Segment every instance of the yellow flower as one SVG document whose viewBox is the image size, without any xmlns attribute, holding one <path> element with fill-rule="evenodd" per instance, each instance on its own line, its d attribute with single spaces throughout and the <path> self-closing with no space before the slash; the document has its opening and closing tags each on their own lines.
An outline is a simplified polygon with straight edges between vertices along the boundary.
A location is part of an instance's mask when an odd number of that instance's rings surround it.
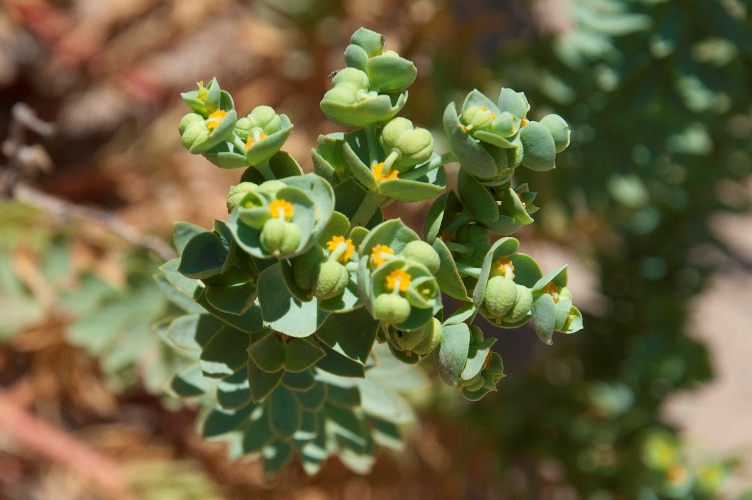
<svg viewBox="0 0 752 500">
<path fill-rule="evenodd" d="M 376 268 L 386 262 L 387 258 L 383 254 L 394 255 L 394 252 L 389 246 L 379 244 L 372 248 L 371 257 L 371 262 Z"/>
<path fill-rule="evenodd" d="M 505 276 L 507 275 L 507 272 L 511 272 L 510 277 L 514 278 L 514 266 L 513 262 L 505 257 L 498 258 L 496 265 L 496 270 L 498 275 Z"/>
<path fill-rule="evenodd" d="M 411 280 L 411 276 L 405 271 L 401 269 L 393 271 L 386 277 L 387 288 L 392 291 L 398 288 L 400 292 L 405 292 L 410 284 Z"/>
<path fill-rule="evenodd" d="M 341 257 L 341 262 L 346 262 L 350 260 L 354 253 L 355 247 L 350 239 L 346 239 L 342 236 L 334 236 L 327 244 L 328 249 L 331 253 L 338 247 L 340 243 L 345 243 L 347 248 Z"/>
<path fill-rule="evenodd" d="M 247 141 L 246 140 L 245 149 L 246 151 L 250 149 L 254 143 L 254 139 L 253 137 L 249 137 Z M 259 140 L 263 140 L 267 138 L 267 135 L 262 134 L 261 136 L 260 134 Z"/>
<path fill-rule="evenodd" d="M 209 130 L 213 130 L 217 128 L 220 123 L 225 117 L 227 113 L 221 110 L 217 110 L 209 115 L 207 119 L 207 127 Z"/>
<path fill-rule="evenodd" d="M 373 166 L 373 172 L 375 179 L 379 182 L 392 179 L 396 179 L 398 175 L 397 171 L 393 169 L 387 174 L 383 176 L 382 171 L 384 165 L 383 161 Z"/>
<path fill-rule="evenodd" d="M 276 200 L 268 205 L 269 210 L 273 218 L 274 217 L 283 217 L 288 220 L 292 217 L 294 209 L 291 203 L 284 200 Z"/>
<path fill-rule="evenodd" d="M 520 128 L 521 128 L 527 125 L 529 122 L 526 117 L 523 117 L 520 124 Z"/>
<path fill-rule="evenodd" d="M 559 299 L 558 288 L 555 283 L 551 282 L 545 287 L 544 291 L 552 296 L 553 299 L 555 303 L 559 303 Z"/>
</svg>

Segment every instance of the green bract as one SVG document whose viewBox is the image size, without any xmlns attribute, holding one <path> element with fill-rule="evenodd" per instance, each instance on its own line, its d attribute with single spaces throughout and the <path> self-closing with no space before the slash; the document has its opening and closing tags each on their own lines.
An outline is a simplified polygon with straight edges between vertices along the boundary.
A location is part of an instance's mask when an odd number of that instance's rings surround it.
<svg viewBox="0 0 752 500">
<path fill-rule="evenodd" d="M 518 251 L 519 241 L 505 236 L 491 245 L 491 232 L 507 236 L 533 220 L 535 192 L 513 182 L 514 170 L 521 164 L 540 171 L 553 167 L 555 154 L 567 146 L 570 134 L 564 119 L 551 114 L 539 123 L 527 120 L 529 106 L 524 94 L 503 88 L 496 104 L 476 90 L 469 94 L 460 113 L 450 104 L 443 119 L 450 151 L 436 154 L 432 133 L 395 114 L 403 107 L 416 72 L 412 63 L 385 49 L 382 35 L 362 28 L 354 34 L 344 56 L 348 67 L 338 72 L 320 107 L 336 123 L 359 128 L 319 137 L 312 156 L 315 173 L 304 175 L 298 162 L 281 149 L 293 126 L 287 117 L 261 105 L 239 121 L 230 96 L 215 82 L 183 96 L 192 111 L 179 125 L 183 146 L 223 168 L 247 167 L 227 196 L 228 221 L 217 221 L 209 232 L 185 222 L 176 226 L 175 242 L 181 256 L 161 267 L 156 281 L 172 302 L 188 313 L 157 324 L 157 335 L 190 362 L 171 380 L 172 393 L 200 400 L 204 437 L 231 439 L 234 457 L 249 453 L 260 457 L 270 477 L 298 454 L 306 471 L 312 475 L 332 453 L 355 471 L 366 472 L 373 463 L 377 444 L 394 448 L 401 446 L 400 425 L 411 422 L 413 412 L 397 391 L 422 386 L 426 378 L 412 365 L 434 353 L 438 375 L 467 399 L 476 400 L 494 390 L 504 371 L 501 358 L 473 321 L 478 313 L 493 325 L 512 329 L 532 319 L 540 339 L 550 344 L 554 330 L 569 334 L 582 328 L 582 317 L 573 304 L 564 266 L 544 276 L 534 259 Z M 384 220 L 382 208 L 395 201 L 414 202 L 435 198 L 423 227 L 423 240 L 399 219 Z M 456 191 L 447 189 L 445 164 L 460 162 Z M 463 304 L 451 317 L 444 319 L 442 292 Z"/>
<path fill-rule="evenodd" d="M 333 79 L 333 88 L 325 94 L 320 104 L 321 109 L 329 119 L 341 125 L 357 127 L 372 126 L 383 122 L 391 118 L 402 109 L 406 102 L 408 95 L 406 91 L 395 94 L 381 94 L 374 90 L 370 90 L 370 81 L 366 73 L 355 68 L 346 68 L 336 73 Z"/>
</svg>

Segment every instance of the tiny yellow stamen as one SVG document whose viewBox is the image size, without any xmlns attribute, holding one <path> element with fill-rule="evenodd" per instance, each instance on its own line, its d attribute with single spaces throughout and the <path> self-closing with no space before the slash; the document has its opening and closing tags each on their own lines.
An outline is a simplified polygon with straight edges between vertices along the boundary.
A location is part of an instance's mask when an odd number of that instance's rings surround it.
<svg viewBox="0 0 752 500">
<path fill-rule="evenodd" d="M 488 111 L 488 108 L 485 106 L 481 106 L 481 110 L 485 112 L 486 111 Z"/>
<path fill-rule="evenodd" d="M 292 204 L 284 200 L 276 200 L 268 205 L 269 210 L 272 216 L 273 217 L 277 217 L 287 219 L 289 220 L 292 216 L 294 211 Z"/>
<path fill-rule="evenodd" d="M 355 247 L 350 239 L 346 239 L 342 236 L 334 236 L 327 244 L 328 250 L 332 252 L 342 243 L 346 244 L 347 248 L 341 257 L 341 262 L 345 262 L 349 261 L 352 257 L 354 253 Z"/>
<path fill-rule="evenodd" d="M 386 277 L 387 288 L 393 291 L 398 288 L 400 292 L 405 292 L 410 284 L 411 280 L 411 276 L 405 271 L 401 269 L 393 271 Z"/>
<path fill-rule="evenodd" d="M 396 179 L 399 173 L 395 170 L 391 170 L 388 174 L 384 175 L 383 176 L 382 172 L 384 165 L 383 161 L 373 166 L 373 173 L 375 178 L 377 182 L 381 182 L 387 180 Z"/>
<path fill-rule="evenodd" d="M 217 110 L 209 115 L 207 119 L 207 127 L 209 130 L 213 130 L 217 128 L 220 123 L 225 117 L 227 113 L 221 110 Z"/>
<path fill-rule="evenodd" d="M 390 255 L 394 255 L 394 251 L 389 247 L 385 245 L 378 244 L 372 249 L 371 256 L 371 263 L 376 267 L 380 266 L 386 262 L 387 258 L 384 254 Z"/>
<path fill-rule="evenodd" d="M 506 276 L 506 272 L 512 272 L 511 277 L 514 277 L 513 270 L 514 272 L 514 266 L 513 262 L 505 257 L 500 257 L 497 262 L 497 270 L 501 276 Z"/>
<path fill-rule="evenodd" d="M 551 282 L 545 287 L 544 291 L 552 296 L 554 303 L 558 303 L 559 301 L 559 297 L 558 288 L 555 283 Z"/>
<path fill-rule="evenodd" d="M 529 122 L 526 117 L 523 117 L 520 124 L 520 128 L 521 128 L 527 125 Z"/>
<path fill-rule="evenodd" d="M 253 137 L 249 137 L 247 141 L 246 140 L 245 149 L 246 151 L 250 149 L 253 145 L 254 143 L 254 139 Z M 263 134 L 259 137 L 259 140 L 263 140 L 267 138 L 267 136 Z"/>
</svg>

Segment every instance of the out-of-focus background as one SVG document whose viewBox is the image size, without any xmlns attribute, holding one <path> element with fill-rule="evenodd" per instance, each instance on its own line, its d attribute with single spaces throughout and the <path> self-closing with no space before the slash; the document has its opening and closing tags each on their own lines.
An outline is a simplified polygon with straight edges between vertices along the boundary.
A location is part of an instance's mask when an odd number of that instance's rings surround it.
<svg viewBox="0 0 752 500">
<path fill-rule="evenodd" d="M 372 500 L 401 499 L 578 499 L 741 498 L 752 481 L 752 222 L 749 213 L 752 167 L 752 1 L 741 0 L 1 0 L 0 15 L 0 140 L 4 141 L 0 189 L 0 499 L 91 499 L 121 497 L 117 486 L 125 480 L 134 499 L 255 498 Z M 177 94 L 216 76 L 243 114 L 263 103 L 289 115 L 296 127 L 285 147 L 307 170 L 317 135 L 336 130 L 317 107 L 353 31 L 361 25 L 385 34 L 387 47 L 414 61 L 419 72 L 404 113 L 414 122 L 440 131 L 442 108 L 475 87 L 494 97 L 503 85 L 525 92 L 536 113 L 558 112 L 571 124 L 572 143 L 552 173 L 522 172 L 517 176 L 539 194 L 536 222 L 518 233 L 523 247 L 547 268 L 569 262 L 571 287 L 585 316 L 585 329 L 545 347 L 530 329 L 495 332 L 506 372 L 498 393 L 469 404 L 439 383 L 414 401 L 420 415 L 403 453 L 381 452 L 371 475 L 357 476 L 333 459 L 311 480 L 295 465 L 269 484 L 257 463 L 228 461 L 224 444 L 203 442 L 194 429 L 195 410 L 161 395 L 160 387 L 174 360 L 149 328 L 167 308 L 151 278 L 166 249 L 148 234 L 167 240 L 175 219 L 207 226 L 226 215 L 224 197 L 241 173 L 221 170 L 181 149 L 176 123 L 187 110 Z M 389 207 L 412 225 L 419 225 L 427 204 Z M 57 130 L 34 122 L 31 110 Z"/>
</svg>

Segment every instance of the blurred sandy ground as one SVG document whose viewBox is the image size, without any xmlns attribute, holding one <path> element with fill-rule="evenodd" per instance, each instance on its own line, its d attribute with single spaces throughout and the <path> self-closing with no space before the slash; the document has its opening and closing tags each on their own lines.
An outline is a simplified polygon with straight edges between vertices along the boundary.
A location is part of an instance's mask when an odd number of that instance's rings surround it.
<svg viewBox="0 0 752 500">
<path fill-rule="evenodd" d="M 737 479 L 739 483 L 752 480 L 752 275 L 749 268 L 745 269 L 734 263 L 728 263 L 724 271 L 715 276 L 705 293 L 696 299 L 690 331 L 706 343 L 710 349 L 715 371 L 715 378 L 710 384 L 697 390 L 675 395 L 665 409 L 667 419 L 677 423 L 687 437 L 699 448 L 713 451 L 721 455 L 739 455 L 745 459 Z M 748 262 L 752 261 L 752 217 L 723 215 L 715 218 L 713 226 L 718 236 L 729 244 L 733 251 Z"/>
</svg>

